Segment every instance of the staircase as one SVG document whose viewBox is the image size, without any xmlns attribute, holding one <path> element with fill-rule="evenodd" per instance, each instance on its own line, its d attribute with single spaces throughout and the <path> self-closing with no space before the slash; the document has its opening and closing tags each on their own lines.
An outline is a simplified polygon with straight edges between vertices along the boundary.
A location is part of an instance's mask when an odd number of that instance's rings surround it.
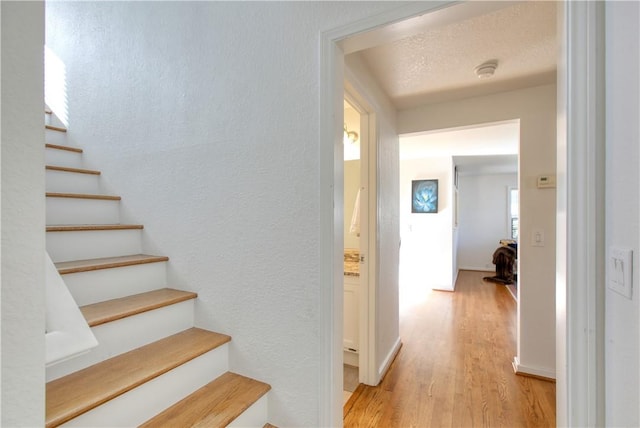
<svg viewBox="0 0 640 428">
<path fill-rule="evenodd" d="M 100 172 L 83 168 L 83 150 L 66 144 L 66 130 L 52 112 L 45 108 L 46 144 L 46 181 L 47 251 L 99 343 L 93 350 L 47 368 L 46 403 L 46 427 L 67 426 L 222 427 L 227 426 L 264 427 L 267 417 L 267 395 L 270 385 L 228 371 L 229 336 L 194 327 L 194 303 L 198 294 L 168 287 L 166 276 L 168 257 L 143 254 L 142 243 L 143 225 L 119 223 L 121 197 L 102 194 L 100 182 Z"/>
</svg>

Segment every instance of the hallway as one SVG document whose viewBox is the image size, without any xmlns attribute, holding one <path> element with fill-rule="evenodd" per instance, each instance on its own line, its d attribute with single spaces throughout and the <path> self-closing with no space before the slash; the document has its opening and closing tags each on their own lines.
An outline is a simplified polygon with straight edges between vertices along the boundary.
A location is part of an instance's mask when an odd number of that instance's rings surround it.
<svg viewBox="0 0 640 428">
<path fill-rule="evenodd" d="M 487 272 L 460 271 L 455 292 L 429 291 L 420 298 L 413 293 L 413 306 L 405 303 L 401 312 L 400 331 L 403 346 L 383 381 L 376 387 L 360 385 L 344 408 L 344 427 L 514 427 L 527 426 L 548 427 L 555 426 L 555 383 L 537 379 L 515 375 L 511 363 L 516 351 L 516 304 L 506 287 L 482 281 Z M 406 289 L 400 291 L 406 297 Z"/>
</svg>

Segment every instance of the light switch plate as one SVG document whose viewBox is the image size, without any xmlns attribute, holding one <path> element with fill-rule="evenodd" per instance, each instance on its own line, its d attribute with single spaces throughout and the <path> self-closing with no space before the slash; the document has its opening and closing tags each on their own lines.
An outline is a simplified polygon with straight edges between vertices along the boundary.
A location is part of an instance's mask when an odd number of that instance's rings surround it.
<svg viewBox="0 0 640 428">
<path fill-rule="evenodd" d="M 632 286 L 633 276 L 632 272 L 633 268 L 633 251 L 630 249 L 611 246 L 609 252 L 607 271 L 607 282 L 608 288 L 630 299 L 632 296 Z"/>
<path fill-rule="evenodd" d="M 531 233 L 531 245 L 535 247 L 544 247 L 545 243 L 545 237 L 544 230 L 542 229 L 533 229 Z"/>
</svg>

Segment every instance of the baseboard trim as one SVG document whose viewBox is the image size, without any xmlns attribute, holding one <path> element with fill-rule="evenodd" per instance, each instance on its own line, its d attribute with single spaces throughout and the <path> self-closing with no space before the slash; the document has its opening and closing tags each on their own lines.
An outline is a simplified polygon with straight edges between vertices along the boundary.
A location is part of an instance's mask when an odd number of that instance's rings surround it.
<svg viewBox="0 0 640 428">
<path fill-rule="evenodd" d="M 495 272 L 495 268 L 478 267 L 464 266 L 465 267 L 460 267 L 457 269 L 462 270 L 472 271 L 491 272 Z"/>
<path fill-rule="evenodd" d="M 536 378 L 542 380 L 553 382 L 556 383 L 556 376 L 555 372 L 548 370 L 537 368 L 525 366 L 520 363 L 518 357 L 514 357 L 512 364 L 514 371 L 517 375 Z"/>
<path fill-rule="evenodd" d="M 357 367 L 359 367 L 359 354 L 354 352 L 347 351 L 343 351 L 343 363 L 349 365 Z"/>
<path fill-rule="evenodd" d="M 384 375 L 385 375 L 400 349 L 402 344 L 400 337 L 399 336 L 390 351 L 387 355 L 383 363 L 380 367 L 378 371 L 378 377 L 379 381 L 383 379 Z"/>
</svg>

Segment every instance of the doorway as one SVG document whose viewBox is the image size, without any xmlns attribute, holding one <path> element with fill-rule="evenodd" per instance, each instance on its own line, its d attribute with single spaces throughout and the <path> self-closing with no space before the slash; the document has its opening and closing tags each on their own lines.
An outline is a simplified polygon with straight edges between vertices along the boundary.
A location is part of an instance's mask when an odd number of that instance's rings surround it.
<svg viewBox="0 0 640 428">
<path fill-rule="evenodd" d="M 371 299 L 376 294 L 371 291 L 375 282 L 375 263 L 370 262 L 375 259 L 375 216 L 369 215 L 375 207 L 376 200 L 369 195 L 375 194 L 375 173 L 371 178 L 371 171 L 375 171 L 375 164 L 371 164 L 371 147 L 375 137 L 375 114 L 371 114 L 371 106 L 359 96 L 358 90 L 348 85 L 344 90 L 343 111 L 342 157 L 343 177 L 343 219 L 342 236 L 343 248 L 341 254 L 344 265 L 342 281 L 343 291 L 343 328 L 342 341 L 343 383 L 347 392 L 361 383 L 372 385 L 376 384 L 377 380 L 373 371 L 374 365 L 372 361 L 375 342 L 375 326 L 371 324 L 375 318 L 375 301 Z"/>
<path fill-rule="evenodd" d="M 344 99 L 344 216 L 344 292 L 343 296 L 344 308 L 343 338 L 344 388 L 344 404 L 359 385 L 360 327 L 360 317 L 361 303 L 359 298 L 360 292 L 360 259 L 362 230 L 361 229 L 361 216 L 366 213 L 366 207 L 361 207 L 361 164 L 360 153 L 361 137 L 360 114 L 353 105 Z"/>
<path fill-rule="evenodd" d="M 602 95 L 598 90 L 604 82 L 600 73 L 603 13 L 603 5 L 588 3 L 563 3 L 559 9 L 559 27 L 560 60 L 558 65 L 557 116 L 558 162 L 557 241 L 556 294 L 559 299 L 556 316 L 558 379 L 558 424 L 597 425 L 602 416 L 603 402 L 596 392 L 596 387 L 601 381 L 600 365 L 602 328 L 597 316 L 602 310 L 602 300 L 594 295 L 595 283 L 602 280 L 604 276 L 598 256 L 603 240 L 601 217 L 593 215 L 601 209 L 590 203 L 602 197 L 603 187 L 588 184 L 601 182 L 604 169 L 602 115 L 598 115 Z M 321 183 L 320 202 L 332 207 L 336 196 L 340 200 L 343 189 L 336 195 L 335 181 L 341 183 L 341 167 L 336 172 L 333 153 L 341 149 L 341 123 L 336 123 L 336 111 L 343 98 L 344 56 L 349 46 L 361 45 L 364 39 L 379 38 L 398 31 L 398 26 L 411 27 L 414 22 L 404 22 L 410 19 L 423 19 L 431 24 L 444 20 L 455 21 L 475 7 L 483 7 L 487 2 L 443 3 L 410 4 L 365 20 L 324 32 L 321 37 L 320 96 L 320 141 L 334 141 L 333 145 L 321 145 L 320 179 Z M 342 248 L 334 248 L 334 238 L 341 240 L 335 233 L 335 211 L 323 214 L 321 232 L 321 265 L 327 267 L 321 271 L 321 280 L 333 281 L 334 286 L 321 295 L 322 313 L 327 315 L 322 321 L 323 343 L 331 351 L 323 361 L 320 378 L 321 402 L 321 425 L 340 425 L 339 388 L 321 373 L 336 373 L 335 361 L 340 359 L 340 349 L 336 347 L 334 324 L 343 313 L 333 313 L 336 292 L 342 291 L 342 282 L 335 269 L 342 260 L 335 255 Z M 583 336 L 586 331 L 594 332 L 595 338 Z M 568 412 L 569 401 L 573 412 Z M 575 195 L 570 200 L 566 194 Z"/>
<path fill-rule="evenodd" d="M 509 188 L 517 188 L 519 183 L 518 158 L 520 139 L 520 124 L 518 120 L 479 124 L 475 126 L 446 129 L 400 137 L 400 222 L 402 242 L 400 257 L 400 292 L 401 312 L 426 299 L 431 290 L 454 291 L 459 270 L 485 271 L 487 276 L 493 276 L 495 271 L 491 256 L 497 248 L 508 240 L 514 240 L 511 228 L 513 224 L 509 209 Z M 437 210 L 429 214 L 412 211 L 412 183 L 438 180 Z"/>
</svg>

